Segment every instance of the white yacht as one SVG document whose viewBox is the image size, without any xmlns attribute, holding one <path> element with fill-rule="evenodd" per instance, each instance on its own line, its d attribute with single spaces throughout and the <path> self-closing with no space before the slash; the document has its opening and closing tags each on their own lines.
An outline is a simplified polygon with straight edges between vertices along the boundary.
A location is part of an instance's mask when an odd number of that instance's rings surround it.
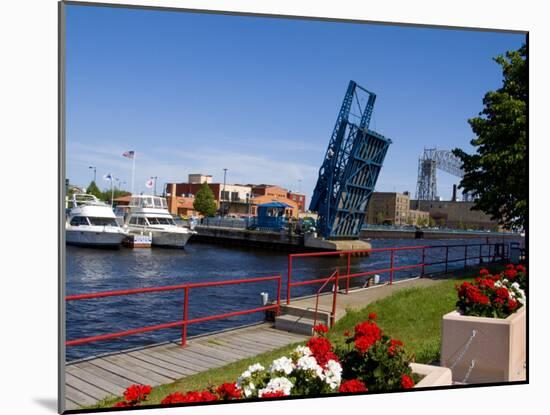
<svg viewBox="0 0 550 415">
<path fill-rule="evenodd" d="M 113 211 L 111 207 L 103 202 L 99 201 L 94 195 L 88 194 L 75 194 L 72 199 L 69 213 L 66 222 L 66 243 L 70 245 L 113 248 L 118 248 L 128 232 L 118 225 Z"/>
<path fill-rule="evenodd" d="M 147 195 L 132 195 L 129 207 L 130 211 L 126 218 L 125 225 L 131 234 L 150 234 L 152 238 L 152 245 L 155 246 L 181 248 L 185 246 L 191 236 L 197 232 L 185 227 L 177 226 L 172 216 L 168 210 L 166 199 L 162 197 Z"/>
</svg>

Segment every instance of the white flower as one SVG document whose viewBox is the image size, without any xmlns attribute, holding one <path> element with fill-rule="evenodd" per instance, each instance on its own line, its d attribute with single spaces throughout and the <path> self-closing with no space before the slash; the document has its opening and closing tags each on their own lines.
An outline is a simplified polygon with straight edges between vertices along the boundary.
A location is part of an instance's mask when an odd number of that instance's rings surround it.
<svg viewBox="0 0 550 415">
<path fill-rule="evenodd" d="M 342 369 L 341 364 L 334 360 L 329 360 L 327 363 L 325 368 L 323 372 L 325 379 L 325 381 L 333 390 L 339 387 L 342 378 L 341 377 Z"/>
<path fill-rule="evenodd" d="M 323 370 L 318 364 L 316 360 L 313 356 L 301 356 L 296 363 L 296 369 L 306 371 L 311 371 L 316 376 L 322 379 L 324 378 Z"/>
<path fill-rule="evenodd" d="M 245 385 L 242 389 L 246 397 L 250 397 L 254 392 L 256 388 L 254 384 L 251 381 L 249 384 Z"/>
<path fill-rule="evenodd" d="M 265 393 L 270 393 L 277 392 L 281 391 L 286 396 L 290 395 L 292 387 L 294 386 L 292 382 L 288 379 L 284 377 L 278 377 L 276 378 L 272 378 L 266 386 L 266 387 L 258 391 L 258 396 L 261 397 Z"/>
<path fill-rule="evenodd" d="M 514 288 L 519 291 L 521 290 L 518 282 L 515 282 L 511 284 L 511 287 Z"/>
<path fill-rule="evenodd" d="M 248 371 L 250 371 L 252 373 L 259 371 L 265 370 L 265 369 L 261 364 L 257 363 L 256 364 L 249 366 Z"/>
<path fill-rule="evenodd" d="M 293 371 L 294 367 L 293 363 L 291 359 L 285 356 L 282 357 L 273 361 L 270 367 L 270 372 L 273 373 L 281 372 L 287 375 L 288 375 Z"/>
<path fill-rule="evenodd" d="M 295 353 L 296 353 L 300 356 L 311 356 L 312 354 L 311 350 L 306 346 L 298 346 L 297 348 L 296 346 Z"/>
<path fill-rule="evenodd" d="M 497 280 L 494 284 L 495 287 L 499 288 L 503 286 L 502 282 L 499 280 L 498 282 Z"/>
</svg>

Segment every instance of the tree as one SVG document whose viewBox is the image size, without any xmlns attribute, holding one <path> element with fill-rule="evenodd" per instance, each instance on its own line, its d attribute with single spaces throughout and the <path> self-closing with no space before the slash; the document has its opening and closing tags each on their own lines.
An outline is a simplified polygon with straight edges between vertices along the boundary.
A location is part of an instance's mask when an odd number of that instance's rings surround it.
<svg viewBox="0 0 550 415">
<path fill-rule="evenodd" d="M 91 194 L 97 197 L 98 199 L 103 200 L 103 195 L 96 184 L 95 181 L 91 181 L 86 190 L 86 193 Z"/>
<path fill-rule="evenodd" d="M 525 228 L 527 223 L 528 160 L 527 147 L 527 113 L 528 81 L 527 50 L 524 44 L 519 50 L 506 52 L 505 56 L 499 56 L 493 59 L 503 68 L 503 86 L 497 90 L 488 92 L 483 99 L 484 108 L 478 117 L 467 120 L 476 136 L 470 143 L 476 148 L 476 154 L 470 155 L 459 149 L 452 150 L 454 154 L 461 159 L 465 173 L 460 183 L 460 187 L 474 196 L 474 210 L 484 211 L 506 228 Z"/>
<path fill-rule="evenodd" d="M 201 187 L 197 192 L 193 204 L 194 209 L 204 216 L 214 216 L 217 208 L 213 192 L 212 191 L 206 182 L 201 185 Z"/>
</svg>

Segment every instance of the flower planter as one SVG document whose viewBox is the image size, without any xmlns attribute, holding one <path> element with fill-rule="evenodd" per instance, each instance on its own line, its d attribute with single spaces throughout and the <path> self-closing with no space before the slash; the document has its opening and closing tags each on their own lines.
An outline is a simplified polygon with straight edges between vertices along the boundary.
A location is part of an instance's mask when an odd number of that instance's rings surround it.
<svg viewBox="0 0 550 415">
<path fill-rule="evenodd" d="M 413 387 L 416 388 L 430 387 L 443 386 L 447 386 L 452 385 L 452 374 L 450 369 L 446 367 L 435 366 L 415 363 L 411 363 L 410 366 L 413 372 L 424 377 Z"/>
<path fill-rule="evenodd" d="M 443 316 L 442 327 L 441 366 L 452 367 L 452 377 L 454 382 L 463 383 L 473 360 L 474 365 L 465 383 L 488 383 L 526 380 L 526 316 L 525 307 L 521 307 L 518 311 L 503 319 L 460 315 L 456 310 Z M 475 336 L 471 337 L 475 329 Z"/>
</svg>

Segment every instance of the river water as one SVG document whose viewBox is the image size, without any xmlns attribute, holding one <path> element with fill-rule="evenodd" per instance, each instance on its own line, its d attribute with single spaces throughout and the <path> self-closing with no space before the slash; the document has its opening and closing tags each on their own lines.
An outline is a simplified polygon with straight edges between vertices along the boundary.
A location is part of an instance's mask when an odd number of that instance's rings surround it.
<svg viewBox="0 0 550 415">
<path fill-rule="evenodd" d="M 190 242 L 184 250 L 168 249 L 123 249 L 111 251 L 67 246 L 66 257 L 66 295 L 104 291 L 180 284 L 185 283 L 249 278 L 281 274 L 283 278 L 282 298 L 285 298 L 287 267 L 287 254 L 280 252 L 239 248 Z M 183 291 L 175 291 L 67 302 L 66 325 L 67 339 L 86 337 L 181 320 L 183 311 Z M 268 292 L 270 299 L 275 299 L 277 290 L 276 280 L 228 286 L 200 288 L 191 291 L 189 303 L 189 318 L 206 316 L 262 306 L 259 292 Z M 99 341 L 67 348 L 67 361 L 175 339 L 181 336 L 181 329 L 176 328 L 138 334 L 107 341 Z M 345 273 L 347 259 L 336 257 L 295 259 L 293 270 L 293 282 L 327 277 L 338 267 Z M 190 325 L 188 331 L 189 336 L 261 321 L 263 312 Z M 486 243 L 486 238 L 478 240 L 371 240 L 372 248 L 398 247 L 418 245 L 449 245 Z M 389 253 L 375 253 L 368 257 L 354 257 L 351 261 L 351 272 L 361 272 L 389 267 Z M 419 263 L 421 258 L 421 250 L 413 251 L 399 251 L 395 257 L 395 266 Z M 292 297 L 315 293 L 320 286 L 316 284 L 292 288 Z M 445 248 L 426 251 L 426 262 L 437 262 L 445 259 Z M 394 279 L 402 279 L 418 274 L 418 269 L 395 272 Z M 449 249 L 449 259 L 464 258 L 464 247 Z M 463 268 L 464 262 L 460 261 L 449 265 L 449 270 Z M 468 256 L 478 256 L 479 248 L 470 247 Z M 430 267 L 427 271 L 444 270 L 444 265 Z M 389 278 L 388 274 L 381 274 L 381 282 Z M 365 283 L 358 278 L 356 284 Z M 501 241 L 492 239 L 492 243 Z M 468 262 L 476 263 L 477 259 Z"/>
</svg>

